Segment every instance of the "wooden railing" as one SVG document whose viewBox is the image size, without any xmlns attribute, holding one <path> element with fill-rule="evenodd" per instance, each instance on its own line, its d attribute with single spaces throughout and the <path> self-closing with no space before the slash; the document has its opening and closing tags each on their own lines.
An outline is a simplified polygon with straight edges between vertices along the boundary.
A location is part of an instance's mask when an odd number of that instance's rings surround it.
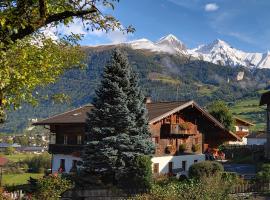
<svg viewBox="0 0 270 200">
<path fill-rule="evenodd" d="M 162 134 L 169 135 L 194 135 L 198 133 L 197 127 L 198 126 L 194 125 L 186 129 L 181 128 L 181 125 L 179 124 L 163 124 L 162 126 L 162 130 L 160 130 L 164 133 Z"/>
<path fill-rule="evenodd" d="M 60 153 L 67 154 L 75 152 L 81 152 L 83 149 L 83 145 L 76 145 L 60 144 L 49 144 L 49 153 Z"/>
</svg>

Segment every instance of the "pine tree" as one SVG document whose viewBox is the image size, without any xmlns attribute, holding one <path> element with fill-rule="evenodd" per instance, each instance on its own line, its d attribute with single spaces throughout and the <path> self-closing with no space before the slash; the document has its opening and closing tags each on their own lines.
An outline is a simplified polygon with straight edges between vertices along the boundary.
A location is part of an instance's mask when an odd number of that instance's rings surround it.
<svg viewBox="0 0 270 200">
<path fill-rule="evenodd" d="M 88 113 L 87 126 L 87 143 L 85 148 L 83 157 L 84 165 L 84 172 L 92 177 L 95 177 L 104 184 L 112 184 L 125 185 L 124 178 L 134 170 L 133 164 L 138 156 L 153 154 L 153 145 L 150 138 L 146 116 L 146 110 L 144 101 L 144 97 L 138 86 L 138 80 L 137 76 L 131 69 L 126 57 L 117 50 L 114 51 L 110 62 L 106 65 L 100 87 L 96 91 L 96 96 L 93 101 L 94 108 Z"/>
</svg>

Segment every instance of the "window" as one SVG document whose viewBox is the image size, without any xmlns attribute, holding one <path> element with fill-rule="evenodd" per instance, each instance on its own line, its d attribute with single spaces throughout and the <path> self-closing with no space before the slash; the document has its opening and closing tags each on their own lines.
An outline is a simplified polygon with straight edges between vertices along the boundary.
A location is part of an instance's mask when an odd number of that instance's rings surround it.
<svg viewBox="0 0 270 200">
<path fill-rule="evenodd" d="M 186 170 L 186 161 L 182 161 L 182 168 L 185 172 Z"/>
<path fill-rule="evenodd" d="M 75 160 L 72 160 L 72 167 L 70 171 L 72 172 L 76 172 L 77 170 L 77 162 L 79 161 Z"/>
<path fill-rule="evenodd" d="M 60 166 L 58 170 L 60 173 L 63 172 L 65 172 L 65 159 L 60 159 Z"/>
<path fill-rule="evenodd" d="M 159 173 L 159 163 L 154 163 L 153 172 L 154 173 L 156 174 Z"/>
<path fill-rule="evenodd" d="M 168 173 L 172 173 L 173 171 L 173 162 L 169 162 L 168 165 Z"/>
<path fill-rule="evenodd" d="M 159 144 L 159 137 L 153 137 L 152 140 L 153 143 L 155 144 Z"/>
<path fill-rule="evenodd" d="M 176 123 L 179 124 L 180 122 L 180 116 L 178 115 L 176 115 Z"/>
<path fill-rule="evenodd" d="M 79 135 L 77 137 L 77 144 L 82 144 L 82 137 L 83 136 Z"/>
<path fill-rule="evenodd" d="M 198 161 L 199 160 L 194 160 L 194 163 L 197 163 Z"/>
<path fill-rule="evenodd" d="M 67 144 L 68 142 L 68 136 L 66 135 L 64 135 L 64 144 Z"/>
</svg>

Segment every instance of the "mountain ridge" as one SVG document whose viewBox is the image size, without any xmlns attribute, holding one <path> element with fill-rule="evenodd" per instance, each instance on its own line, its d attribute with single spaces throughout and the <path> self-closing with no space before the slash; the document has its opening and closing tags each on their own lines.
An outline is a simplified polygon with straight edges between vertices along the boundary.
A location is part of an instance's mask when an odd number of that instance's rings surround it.
<svg viewBox="0 0 270 200">
<path fill-rule="evenodd" d="M 243 66 L 251 69 L 256 68 L 262 69 L 263 68 L 270 68 L 270 52 L 261 53 L 251 52 L 246 52 L 242 50 L 237 49 L 233 47 L 228 43 L 220 39 L 217 39 L 212 42 L 208 44 L 201 45 L 193 49 L 189 49 L 182 41 L 172 34 L 170 34 L 161 38 L 155 42 L 144 38 L 127 42 L 117 44 L 117 45 L 128 46 L 134 49 L 139 50 L 148 50 L 154 52 L 160 52 L 183 56 L 190 57 L 195 60 L 201 60 L 224 66 L 229 66 L 234 67 L 239 66 Z"/>
</svg>

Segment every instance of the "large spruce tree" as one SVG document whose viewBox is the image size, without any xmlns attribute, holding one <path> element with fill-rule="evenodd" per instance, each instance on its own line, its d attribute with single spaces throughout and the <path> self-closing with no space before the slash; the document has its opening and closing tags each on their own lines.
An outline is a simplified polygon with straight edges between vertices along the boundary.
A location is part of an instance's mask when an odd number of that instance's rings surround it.
<svg viewBox="0 0 270 200">
<path fill-rule="evenodd" d="M 104 184 L 112 184 L 120 186 L 128 186 L 133 187 L 134 181 L 125 178 L 140 175 L 134 174 L 136 161 L 140 156 L 153 154 L 154 145 L 151 141 L 146 116 L 146 110 L 144 101 L 144 97 L 138 85 L 138 79 L 136 74 L 132 70 L 127 59 L 119 50 L 115 50 L 112 55 L 111 61 L 106 66 L 104 70 L 103 78 L 99 87 L 96 91 L 96 96 L 93 101 L 94 108 L 88 113 L 87 126 L 87 140 L 83 155 L 84 171 L 88 178 L 96 177 Z M 143 180 L 137 177 L 133 180 Z"/>
</svg>

